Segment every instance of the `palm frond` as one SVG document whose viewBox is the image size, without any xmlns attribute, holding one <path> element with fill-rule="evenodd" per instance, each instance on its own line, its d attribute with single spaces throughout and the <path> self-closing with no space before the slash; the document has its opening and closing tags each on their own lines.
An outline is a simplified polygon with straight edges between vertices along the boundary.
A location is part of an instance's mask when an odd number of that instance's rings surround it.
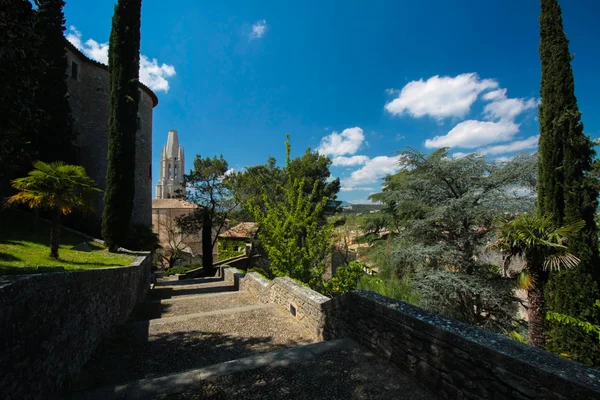
<svg viewBox="0 0 600 400">
<path fill-rule="evenodd" d="M 574 255 L 570 253 L 557 253 L 548 255 L 544 260 L 544 270 L 556 271 L 575 267 L 580 263 L 580 259 Z"/>
</svg>

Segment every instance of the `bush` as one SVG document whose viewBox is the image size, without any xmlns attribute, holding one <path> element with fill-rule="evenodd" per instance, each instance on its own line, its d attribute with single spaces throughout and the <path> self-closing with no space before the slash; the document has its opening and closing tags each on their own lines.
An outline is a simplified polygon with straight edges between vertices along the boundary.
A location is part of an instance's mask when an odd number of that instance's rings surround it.
<svg viewBox="0 0 600 400">
<path fill-rule="evenodd" d="M 257 273 L 267 280 L 272 280 L 271 275 L 267 273 L 264 269 L 257 267 L 250 267 L 246 272 L 248 273 L 253 272 Z"/>
<path fill-rule="evenodd" d="M 169 276 L 177 274 L 184 274 L 189 271 L 195 269 L 199 268 L 202 266 L 200 265 L 190 265 L 188 266 L 178 266 L 167 269 L 164 273 L 164 276 Z"/>
<path fill-rule="evenodd" d="M 354 261 L 339 268 L 334 276 L 329 281 L 324 283 L 324 290 L 328 296 L 337 296 L 356 289 L 362 278 L 366 275 L 365 270 L 365 265 L 362 263 Z"/>
<path fill-rule="evenodd" d="M 399 280 L 395 278 L 385 279 L 364 275 L 361 279 L 357 286 L 358 289 L 369 290 L 394 299 L 415 305 L 419 305 L 419 296 L 412 288 L 409 279 Z"/>
<path fill-rule="evenodd" d="M 156 250 L 159 246 L 159 242 L 158 235 L 152 231 L 152 225 L 137 224 L 133 224 L 129 232 L 127 237 L 126 248 L 133 251 L 152 251 Z"/>
<path fill-rule="evenodd" d="M 515 324 L 514 317 L 516 313 L 517 307 L 514 295 L 515 281 L 498 277 L 489 277 L 484 274 L 469 274 L 444 270 L 429 270 L 421 271 L 415 274 L 412 280 L 412 285 L 420 296 L 422 306 L 434 312 L 480 327 L 503 333 L 513 331 Z"/>
</svg>

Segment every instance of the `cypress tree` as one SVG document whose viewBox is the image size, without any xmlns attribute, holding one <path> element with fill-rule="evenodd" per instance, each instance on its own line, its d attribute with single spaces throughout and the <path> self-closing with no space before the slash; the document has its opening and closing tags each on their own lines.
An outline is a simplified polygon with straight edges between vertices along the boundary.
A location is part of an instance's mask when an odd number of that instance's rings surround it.
<svg viewBox="0 0 600 400">
<path fill-rule="evenodd" d="M 115 251 L 117 247 L 124 245 L 130 228 L 134 194 L 135 148 L 139 94 L 139 59 L 141 16 L 141 0 L 119 0 L 115 6 L 109 44 L 109 115 L 108 138 L 108 161 L 102 223 L 102 234 L 111 251 Z"/>
<path fill-rule="evenodd" d="M 36 154 L 31 145 L 36 135 L 38 127 L 37 109 L 35 97 L 38 81 L 40 59 L 37 53 L 37 36 L 34 29 L 34 13 L 31 3 L 27 0 L 5 0 L 0 9 L 0 74 L 1 78 L 0 83 L 0 128 L 0 199 L 4 199 L 3 190 L 8 189 L 8 182 L 19 168 L 30 167 L 30 162 Z"/>
<path fill-rule="evenodd" d="M 35 144 L 39 159 L 47 162 L 56 161 L 74 162 L 74 150 L 72 142 L 75 136 L 72 124 L 71 108 L 68 99 L 68 91 L 66 77 L 68 62 L 65 50 L 65 21 L 63 9 L 65 4 L 64 0 L 34 0 L 38 8 L 35 14 L 35 30 L 39 38 L 37 51 L 43 65 L 39 75 L 39 86 L 36 96 L 36 102 L 40 113 L 41 123 L 41 128 Z"/>
<path fill-rule="evenodd" d="M 565 314 L 597 323 L 599 315 L 592 305 L 598 297 L 597 265 L 599 260 L 597 246 L 597 230 L 594 217 L 597 206 L 598 187 L 591 174 L 595 152 L 591 141 L 584 133 L 574 88 L 574 80 L 568 43 L 563 27 L 560 5 L 557 0 L 541 0 L 540 29 L 540 53 L 542 72 L 539 117 L 540 128 L 538 178 L 538 214 L 545 216 L 552 216 L 559 227 L 582 219 L 587 223 L 578 238 L 569 244 L 570 250 L 582 260 L 576 269 L 552 274 L 546 292 L 548 311 Z M 548 349 L 555 352 L 572 354 L 575 359 L 591 364 L 600 362 L 600 347 L 596 338 L 575 327 L 552 326 L 548 334 Z"/>
</svg>

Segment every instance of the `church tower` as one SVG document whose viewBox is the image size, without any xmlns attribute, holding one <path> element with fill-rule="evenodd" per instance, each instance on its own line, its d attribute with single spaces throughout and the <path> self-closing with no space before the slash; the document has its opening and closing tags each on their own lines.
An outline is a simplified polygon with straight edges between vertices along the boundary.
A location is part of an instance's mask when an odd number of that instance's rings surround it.
<svg viewBox="0 0 600 400">
<path fill-rule="evenodd" d="M 177 130 L 169 130 L 168 135 L 167 144 L 162 148 L 161 159 L 160 178 L 156 187 L 156 199 L 166 199 L 185 194 L 184 179 L 184 150 L 179 144 Z"/>
</svg>

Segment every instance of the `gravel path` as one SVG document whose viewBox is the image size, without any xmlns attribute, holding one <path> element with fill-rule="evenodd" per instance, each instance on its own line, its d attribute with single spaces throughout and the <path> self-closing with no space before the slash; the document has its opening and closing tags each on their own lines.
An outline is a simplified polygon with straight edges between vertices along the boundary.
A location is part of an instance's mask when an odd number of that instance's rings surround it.
<svg viewBox="0 0 600 400">
<path fill-rule="evenodd" d="M 258 300 L 253 296 L 247 292 L 232 292 L 228 293 L 208 294 L 199 296 L 178 298 L 163 300 L 160 303 L 161 318 L 170 317 L 176 315 L 182 315 L 189 314 L 241 307 L 255 304 L 259 304 Z"/>
<path fill-rule="evenodd" d="M 209 378 L 201 388 L 180 393 L 154 397 L 155 400 L 243 399 L 247 400 L 260 399 L 264 400 L 289 399 L 379 399 L 432 400 L 438 398 L 392 365 L 356 344 L 352 347 L 335 349 L 316 356 L 309 360 L 304 360 L 284 366 L 267 366 L 215 378 Z"/>
<path fill-rule="evenodd" d="M 244 357 L 251 355 L 315 342 L 316 340 L 308 331 L 276 306 L 241 312 L 225 312 L 221 314 L 189 318 L 175 322 L 163 323 L 160 319 L 126 324 L 102 343 L 81 373 L 76 389 L 82 389 L 120 383 L 177 372 Z"/>
</svg>

